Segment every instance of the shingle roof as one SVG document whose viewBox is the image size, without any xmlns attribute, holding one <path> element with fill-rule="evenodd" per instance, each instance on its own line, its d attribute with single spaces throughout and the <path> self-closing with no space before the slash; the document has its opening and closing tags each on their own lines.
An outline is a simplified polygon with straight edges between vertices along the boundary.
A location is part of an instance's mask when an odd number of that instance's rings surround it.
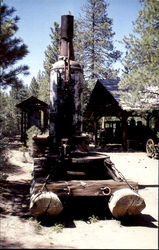
<svg viewBox="0 0 159 250">
<path fill-rule="evenodd" d="M 103 116 L 116 116 L 121 115 L 121 114 L 123 111 L 122 106 L 121 108 L 118 90 L 118 84 L 120 79 L 118 77 L 117 79 L 101 80 L 102 79 L 97 80 L 96 84 L 91 94 L 89 102 L 86 108 L 85 115 L 87 117 L 89 117 L 93 115 L 102 117 Z"/>
<path fill-rule="evenodd" d="M 48 104 L 44 102 L 33 96 L 32 96 L 27 99 L 16 105 L 16 107 L 17 107 L 23 110 L 27 110 L 34 107 L 35 109 L 35 107 L 39 109 L 46 108 L 48 108 Z"/>
<path fill-rule="evenodd" d="M 103 80 L 99 79 L 98 82 L 103 85 L 104 88 L 111 93 L 112 96 L 119 102 L 120 102 L 120 97 L 119 93 L 116 92 L 119 91 L 118 84 L 120 80 L 119 78 L 116 79 L 111 79 Z"/>
</svg>

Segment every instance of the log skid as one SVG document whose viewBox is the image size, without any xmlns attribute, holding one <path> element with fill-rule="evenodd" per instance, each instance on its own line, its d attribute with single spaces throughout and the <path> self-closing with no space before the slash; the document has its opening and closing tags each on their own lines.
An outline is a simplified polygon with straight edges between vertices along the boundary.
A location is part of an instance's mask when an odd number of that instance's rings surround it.
<svg viewBox="0 0 159 250">
<path fill-rule="evenodd" d="M 53 216 L 57 216 L 64 209 L 61 201 L 63 197 L 101 197 L 106 196 L 110 197 L 108 205 L 111 212 L 114 217 L 119 218 L 128 215 L 135 215 L 140 213 L 145 208 L 145 202 L 138 194 L 138 183 L 122 178 L 119 172 L 111 161 L 109 156 L 91 153 L 83 154 L 76 153 L 71 157 L 58 161 L 58 157 L 55 155 L 48 155 L 47 157 L 41 154 L 39 157 L 34 157 L 34 168 L 32 174 L 33 178 L 31 183 L 30 192 L 31 196 L 30 203 L 30 211 L 32 216 L 37 217 L 47 214 Z"/>
<path fill-rule="evenodd" d="M 57 195 L 52 192 L 40 192 L 42 193 L 32 194 L 31 198 L 30 207 L 30 211 L 32 216 L 37 217 L 45 214 L 50 215 L 57 216 L 63 210 L 63 206 L 60 200 Z"/>
<path fill-rule="evenodd" d="M 72 181 L 57 181 L 49 183 L 45 185 L 45 191 L 49 191 L 55 193 L 60 197 L 67 196 L 103 196 L 110 195 L 119 189 L 127 188 L 129 186 L 124 182 L 119 182 L 112 180 L 83 180 L 79 181 L 75 180 L 70 180 Z M 37 179 L 35 185 L 34 183 L 34 188 L 33 192 L 36 194 L 37 193 L 41 190 L 43 184 L 37 182 L 39 181 Z M 133 188 L 137 190 L 139 185 L 135 182 L 129 181 L 129 183 Z"/>
<path fill-rule="evenodd" d="M 114 217 L 118 218 L 129 215 L 136 215 L 140 213 L 145 207 L 146 206 L 143 198 L 138 194 L 132 190 L 127 188 L 123 189 L 121 189 L 114 192 L 110 199 L 108 204 L 109 206 L 109 208 Z"/>
</svg>

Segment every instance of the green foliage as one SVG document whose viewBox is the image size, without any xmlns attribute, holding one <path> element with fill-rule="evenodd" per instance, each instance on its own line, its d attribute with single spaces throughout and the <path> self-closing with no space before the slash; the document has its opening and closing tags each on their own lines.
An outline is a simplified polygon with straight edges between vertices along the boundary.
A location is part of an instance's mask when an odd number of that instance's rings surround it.
<svg viewBox="0 0 159 250">
<path fill-rule="evenodd" d="M 53 231 L 58 232 L 56 233 L 61 233 L 63 231 L 64 225 L 59 223 L 60 224 L 56 224 L 52 227 Z"/>
<path fill-rule="evenodd" d="M 51 43 L 47 48 L 45 52 L 44 68 L 45 70 L 46 75 L 49 77 L 50 73 L 50 71 L 52 64 L 56 62 L 58 59 L 59 52 L 60 38 L 60 28 L 58 23 L 56 22 L 55 21 L 52 28 L 51 26 L 51 32 L 50 36 L 51 40 Z"/>
<path fill-rule="evenodd" d="M 41 224 L 41 221 L 39 221 L 34 217 L 30 217 L 28 220 L 28 221 L 30 224 L 31 225 L 35 228 L 34 229 L 35 233 L 39 234 L 39 232 L 40 234 L 43 228 Z"/>
<path fill-rule="evenodd" d="M 103 0 L 87 0 L 87 3 L 82 10 L 82 14 L 80 18 L 76 21 L 75 42 L 75 50 L 76 58 L 83 64 L 84 68 L 85 76 L 86 80 L 91 80 L 95 79 L 100 78 L 104 79 L 112 77 L 115 73 L 112 68 L 112 64 L 120 57 L 120 52 L 114 49 L 112 40 L 114 33 L 112 30 L 112 19 L 109 18 L 107 14 L 107 3 Z"/>
<path fill-rule="evenodd" d="M 113 42 L 113 37 L 115 33 L 112 30 L 112 19 L 108 17 L 107 10 L 108 4 L 103 0 L 87 0 L 86 3 L 81 10 L 81 17 L 75 20 L 74 31 L 74 48 L 76 61 L 77 59 L 83 67 L 84 73 L 83 91 L 84 103 L 84 107 L 87 105 L 90 94 L 95 85 L 97 79 L 106 79 L 113 78 L 117 76 L 117 71 L 113 69 L 113 63 L 119 59 L 121 55 L 119 51 L 114 49 Z"/>
<path fill-rule="evenodd" d="M 41 72 L 39 71 L 37 79 L 38 85 L 39 85 L 38 98 L 39 99 L 47 103 L 49 102 L 49 79 L 45 72 Z"/>
<path fill-rule="evenodd" d="M 132 106 L 138 106 L 142 107 L 153 105 L 158 102 L 159 92 L 159 29 L 159 6 L 158 1 L 154 0 L 143 0 L 142 3 L 143 8 L 139 11 L 137 20 L 134 23 L 134 34 L 129 35 L 128 37 L 124 37 L 123 42 L 127 50 L 127 52 L 123 62 L 125 68 L 125 72 L 122 77 L 122 80 L 120 84 L 120 89 L 126 89 L 127 91 L 123 93 L 122 98 L 126 101 Z"/>
<path fill-rule="evenodd" d="M 7 137 L 3 137 L 1 133 L 0 135 L 0 181 L 6 181 L 6 180 L 8 176 L 8 175 L 3 172 L 4 165 L 6 165 L 6 162 L 8 158 L 7 153 L 8 138 Z"/>
<path fill-rule="evenodd" d="M 28 97 L 28 90 L 26 86 L 20 85 L 22 86 L 12 87 L 8 94 L 4 93 L 5 92 L 0 91 L 0 111 L 1 129 L 1 133 L 5 136 L 13 136 L 20 133 L 20 118 L 21 120 L 20 114 L 20 110 L 16 108 L 16 104 L 20 103 L 22 101 Z"/>
<path fill-rule="evenodd" d="M 9 86 L 17 86 L 22 84 L 21 80 L 17 77 L 21 74 L 25 74 L 24 75 L 28 74 L 28 66 L 25 65 L 15 66 L 17 62 L 23 58 L 28 52 L 27 46 L 23 43 L 22 39 L 14 37 L 15 34 L 18 29 L 17 22 L 19 21 L 19 17 L 18 16 L 12 17 L 12 16 L 15 11 L 14 7 L 10 8 L 5 4 L 3 2 L 0 7 L 1 17 L 1 26 L 0 39 L 1 43 L 0 50 L 0 58 L 1 76 L 0 81 L 1 79 L 1 85 L 4 89 L 5 88 Z"/>
<path fill-rule="evenodd" d="M 90 222 L 91 223 L 95 223 L 99 221 L 99 220 L 98 216 L 93 215 L 88 218 Z"/>
<path fill-rule="evenodd" d="M 28 147 L 32 147 L 33 139 L 32 141 L 33 136 L 36 136 L 41 134 L 41 130 L 37 127 L 35 125 L 31 127 L 26 131 L 27 135 L 27 143 L 26 143 Z"/>
<path fill-rule="evenodd" d="M 36 81 L 38 85 L 38 90 L 37 97 L 41 100 L 47 103 L 49 102 L 49 88 L 50 70 L 51 68 L 53 63 L 55 63 L 58 59 L 59 54 L 60 36 L 60 28 L 58 23 L 56 22 L 55 21 L 52 28 L 51 26 L 51 33 L 50 35 L 51 41 L 50 45 L 46 48 L 45 54 L 44 67 L 44 71 L 42 72 L 39 71 Z"/>
<path fill-rule="evenodd" d="M 0 181 L 3 182 L 7 180 L 8 176 L 8 175 L 0 171 Z"/>
<path fill-rule="evenodd" d="M 28 52 L 27 47 L 20 38 L 16 39 L 15 34 L 18 29 L 17 23 L 19 20 L 19 16 L 12 17 L 15 11 L 14 7 L 10 8 L 5 4 L 3 2 L 0 7 L 1 17 L 1 26 L 0 39 L 1 43 L 0 50 L 0 66 L 1 70 L 0 83 L 1 88 L 0 93 L 0 115 L 1 129 L 0 133 L 4 136 L 13 136 L 18 133 L 20 129 L 19 124 L 20 126 L 20 114 L 15 105 L 20 102 L 26 98 L 27 94 L 27 88 L 23 86 L 21 80 L 18 78 L 20 74 L 28 74 L 28 67 L 25 65 L 16 66 L 19 60 L 23 59 L 23 58 Z M 7 94 L 1 90 L 3 90 L 9 86 L 11 87 L 10 92 Z"/>
<path fill-rule="evenodd" d="M 7 108 L 6 110 L 7 102 L 7 94 L 6 94 L 1 91 L 0 92 L 0 135 L 3 135 L 4 133 L 3 134 L 5 126 L 6 116 Z"/>
<path fill-rule="evenodd" d="M 90 82 L 89 80 L 85 80 L 84 78 L 83 83 L 83 109 L 85 110 L 86 107 L 89 100 L 91 94 L 92 88 L 95 84 L 96 80 L 95 82 L 95 79 Z"/>
<path fill-rule="evenodd" d="M 39 89 L 39 85 L 36 79 L 34 78 L 36 77 L 33 77 L 30 84 L 29 89 L 29 94 L 30 96 L 34 96 L 34 97 L 38 98 Z"/>
<path fill-rule="evenodd" d="M 23 152 L 27 151 L 27 147 L 23 145 L 24 146 L 19 147 L 19 151 Z"/>
</svg>

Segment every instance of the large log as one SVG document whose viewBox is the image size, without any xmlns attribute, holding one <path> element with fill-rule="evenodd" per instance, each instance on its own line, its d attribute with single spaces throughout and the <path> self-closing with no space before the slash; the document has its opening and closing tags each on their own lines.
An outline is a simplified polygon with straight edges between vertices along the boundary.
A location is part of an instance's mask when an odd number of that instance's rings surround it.
<svg viewBox="0 0 159 250">
<path fill-rule="evenodd" d="M 108 204 L 109 206 L 109 208 L 114 217 L 118 218 L 121 217 L 128 215 L 136 215 L 140 213 L 145 207 L 146 205 L 144 199 L 138 194 L 132 190 L 127 188 L 123 188 L 125 189 L 121 189 L 114 192 L 110 199 Z"/>
<path fill-rule="evenodd" d="M 43 192 L 36 194 L 37 195 L 33 194 L 31 196 L 30 209 L 31 215 L 37 217 L 46 214 L 55 216 L 59 214 L 63 210 L 63 206 L 60 200 L 57 195 L 51 192 Z"/>
<path fill-rule="evenodd" d="M 78 180 L 64 181 L 57 181 L 46 184 L 44 190 L 49 191 L 50 191 L 56 194 L 60 197 L 61 196 L 101 196 L 110 195 L 116 191 L 120 189 L 126 188 L 128 187 L 127 183 L 123 182 L 124 181 L 118 182 L 111 179 L 110 179 L 108 180 L 82 180 L 76 181 Z M 33 189 L 34 194 L 38 193 L 42 188 L 44 184 L 36 182 L 38 181 L 37 179 Z M 128 182 L 131 186 L 137 190 L 138 188 L 138 182 L 129 181 Z"/>
</svg>

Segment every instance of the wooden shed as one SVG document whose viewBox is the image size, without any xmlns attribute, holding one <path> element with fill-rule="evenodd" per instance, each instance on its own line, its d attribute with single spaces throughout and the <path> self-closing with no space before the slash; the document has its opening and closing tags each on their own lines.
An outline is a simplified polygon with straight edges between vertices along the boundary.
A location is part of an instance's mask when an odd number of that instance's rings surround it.
<svg viewBox="0 0 159 250">
<path fill-rule="evenodd" d="M 91 121 L 93 124 L 93 128 L 96 135 L 96 139 L 97 139 L 97 135 L 98 123 L 101 117 L 114 118 L 112 119 L 106 119 L 104 126 L 104 127 L 108 132 L 109 138 L 112 133 L 112 137 L 116 132 L 116 136 L 120 129 L 121 136 L 120 140 L 118 137 L 120 143 L 122 144 L 124 150 L 127 150 L 127 131 L 128 127 L 127 120 L 129 113 L 125 110 L 122 107 L 119 97 L 118 86 L 119 78 L 115 79 L 101 80 L 100 79 L 96 82 L 95 86 L 92 92 L 87 106 L 85 112 L 84 116 L 86 121 Z"/>
<path fill-rule="evenodd" d="M 16 105 L 16 107 L 20 109 L 21 111 L 21 140 L 24 141 L 25 141 L 26 137 L 26 130 L 27 130 L 34 125 L 38 127 L 42 132 L 46 130 L 48 127 L 48 104 L 40 100 L 33 96 L 32 96 L 27 99 Z"/>
</svg>

